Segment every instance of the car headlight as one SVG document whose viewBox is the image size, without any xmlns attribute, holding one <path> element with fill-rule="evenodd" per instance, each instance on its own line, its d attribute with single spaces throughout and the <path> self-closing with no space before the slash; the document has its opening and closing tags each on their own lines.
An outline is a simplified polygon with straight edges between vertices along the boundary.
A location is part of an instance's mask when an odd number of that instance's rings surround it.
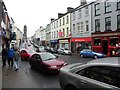
<svg viewBox="0 0 120 90">
<path fill-rule="evenodd" d="M 67 65 L 67 63 L 64 63 L 63 66 Z"/>
<path fill-rule="evenodd" d="M 48 68 L 57 68 L 57 66 L 51 66 Z"/>
</svg>

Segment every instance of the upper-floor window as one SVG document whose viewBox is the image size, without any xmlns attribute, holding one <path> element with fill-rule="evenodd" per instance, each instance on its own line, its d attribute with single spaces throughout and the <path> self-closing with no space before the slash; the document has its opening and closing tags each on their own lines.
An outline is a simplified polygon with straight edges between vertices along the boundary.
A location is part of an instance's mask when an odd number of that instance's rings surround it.
<svg viewBox="0 0 120 90">
<path fill-rule="evenodd" d="M 81 10 L 78 10 L 78 19 L 82 18 L 82 15 Z"/>
<path fill-rule="evenodd" d="M 77 23 L 77 27 L 79 33 L 80 31 L 80 23 L 81 22 Z"/>
<path fill-rule="evenodd" d="M 55 30 L 54 33 L 54 39 L 56 37 L 55 34 Z"/>
<path fill-rule="evenodd" d="M 57 22 L 57 28 L 58 26 L 58 20 Z"/>
<path fill-rule="evenodd" d="M 57 39 L 58 37 L 58 29 L 57 31 Z"/>
<path fill-rule="evenodd" d="M 59 21 L 59 26 L 61 26 L 61 18 Z"/>
<path fill-rule="evenodd" d="M 67 14 L 66 23 L 69 23 L 69 16 Z"/>
<path fill-rule="evenodd" d="M 85 16 L 88 16 L 89 14 L 89 10 L 87 6 L 85 9 Z"/>
<path fill-rule="evenodd" d="M 120 29 L 120 15 L 118 15 L 117 18 L 117 29 Z"/>
<path fill-rule="evenodd" d="M 105 13 L 112 11 L 111 10 L 111 4 L 109 0 L 106 0 L 105 3 Z"/>
<path fill-rule="evenodd" d="M 54 29 L 55 27 L 55 20 L 54 22 Z"/>
<path fill-rule="evenodd" d="M 100 31 L 100 19 L 96 19 L 95 22 L 95 31 Z"/>
<path fill-rule="evenodd" d="M 73 24 L 73 33 L 75 33 L 75 24 Z"/>
<path fill-rule="evenodd" d="M 65 31 L 63 27 L 63 38 L 65 35 Z"/>
<path fill-rule="evenodd" d="M 86 24 L 86 31 L 89 31 L 89 23 L 87 19 Z"/>
<path fill-rule="evenodd" d="M 65 20 L 63 16 L 63 26 L 65 24 Z"/>
<path fill-rule="evenodd" d="M 105 29 L 106 31 L 111 30 L 111 17 L 107 17 L 106 19 L 105 17 Z"/>
<path fill-rule="evenodd" d="M 68 36 L 69 32 L 69 28 L 68 27 L 66 28 L 67 30 L 66 36 Z"/>
<path fill-rule="evenodd" d="M 81 22 L 80 25 L 80 32 L 83 32 L 83 22 Z"/>
<path fill-rule="evenodd" d="M 100 3 L 96 3 L 98 4 L 95 4 L 95 16 L 100 15 Z"/>
<path fill-rule="evenodd" d="M 73 12 L 73 20 L 75 20 L 75 12 Z"/>
<path fill-rule="evenodd" d="M 120 9 L 120 0 L 118 0 L 117 3 L 117 9 Z"/>
</svg>

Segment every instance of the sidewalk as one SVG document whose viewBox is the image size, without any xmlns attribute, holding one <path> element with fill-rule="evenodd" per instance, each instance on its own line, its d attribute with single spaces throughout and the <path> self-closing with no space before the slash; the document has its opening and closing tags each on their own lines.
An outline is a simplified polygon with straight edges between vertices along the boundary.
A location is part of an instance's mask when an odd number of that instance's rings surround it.
<svg viewBox="0 0 120 90">
<path fill-rule="evenodd" d="M 0 90 L 2 89 L 2 56 L 0 54 Z"/>
</svg>

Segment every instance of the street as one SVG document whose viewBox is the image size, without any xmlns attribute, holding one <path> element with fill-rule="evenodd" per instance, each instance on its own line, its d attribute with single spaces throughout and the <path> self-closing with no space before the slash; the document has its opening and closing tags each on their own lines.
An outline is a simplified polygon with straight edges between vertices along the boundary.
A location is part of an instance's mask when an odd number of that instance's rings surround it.
<svg viewBox="0 0 120 90">
<path fill-rule="evenodd" d="M 43 74 L 40 72 L 36 70 L 33 70 L 31 69 L 29 64 L 28 61 L 21 61 L 20 64 L 20 69 L 18 71 L 14 71 L 16 70 L 10 68 L 7 66 L 2 69 L 2 73 L 3 71 L 2 76 L 3 76 L 2 79 L 2 84 L 3 88 L 60 88 L 59 82 L 58 80 L 58 76 L 60 75 L 47 75 Z M 80 56 L 78 55 L 60 55 L 56 54 L 58 55 L 60 59 L 62 59 L 68 63 L 68 64 L 77 63 L 85 63 L 93 59 L 91 58 L 80 58 Z M 36 49 L 32 46 L 29 48 L 34 49 L 32 48 Z"/>
</svg>

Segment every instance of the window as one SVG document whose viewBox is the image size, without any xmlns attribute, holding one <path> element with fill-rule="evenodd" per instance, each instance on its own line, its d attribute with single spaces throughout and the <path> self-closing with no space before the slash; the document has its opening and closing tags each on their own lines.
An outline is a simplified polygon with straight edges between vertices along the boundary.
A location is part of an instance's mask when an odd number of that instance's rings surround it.
<svg viewBox="0 0 120 90">
<path fill-rule="evenodd" d="M 110 45 L 112 46 L 116 46 L 117 43 L 118 45 L 118 38 L 116 37 L 110 37 Z"/>
<path fill-rule="evenodd" d="M 99 38 L 95 38 L 94 41 L 94 46 L 100 46 L 101 44 L 101 39 Z"/>
<path fill-rule="evenodd" d="M 69 31 L 68 26 L 66 29 L 67 29 L 67 37 L 69 33 Z"/>
<path fill-rule="evenodd" d="M 89 10 L 87 6 L 85 9 L 85 16 L 88 16 L 89 14 Z"/>
<path fill-rule="evenodd" d="M 75 33 L 75 24 L 73 24 L 73 33 Z"/>
<path fill-rule="evenodd" d="M 69 18 L 67 14 L 67 21 L 66 19 L 67 23 L 69 23 Z"/>
<path fill-rule="evenodd" d="M 107 17 L 106 19 L 105 17 L 105 29 L 106 31 L 111 30 L 111 17 Z"/>
<path fill-rule="evenodd" d="M 64 17 L 63 16 L 63 26 L 65 23 Z"/>
<path fill-rule="evenodd" d="M 117 3 L 117 8 L 119 11 L 120 7 L 120 0 L 118 0 Z"/>
<path fill-rule="evenodd" d="M 58 37 L 58 29 L 57 31 L 57 39 Z"/>
<path fill-rule="evenodd" d="M 81 22 L 80 25 L 80 32 L 83 32 L 83 22 Z"/>
<path fill-rule="evenodd" d="M 73 12 L 73 22 L 75 19 L 75 12 Z"/>
<path fill-rule="evenodd" d="M 96 19 L 98 20 L 95 20 L 95 30 L 96 32 L 100 31 L 100 19 Z"/>
<path fill-rule="evenodd" d="M 63 27 L 63 38 L 65 35 L 65 31 Z"/>
<path fill-rule="evenodd" d="M 111 5 L 109 1 L 110 0 L 106 0 L 105 3 L 105 13 L 111 12 Z"/>
<path fill-rule="evenodd" d="M 61 20 L 60 18 L 59 24 L 61 27 Z"/>
<path fill-rule="evenodd" d="M 79 20 L 82 16 L 81 13 L 82 15 L 81 10 L 79 10 L 78 13 L 78 18 Z"/>
<path fill-rule="evenodd" d="M 117 29 L 120 29 L 120 15 L 118 15 L 117 18 Z"/>
<path fill-rule="evenodd" d="M 57 22 L 57 28 L 58 26 L 58 20 Z"/>
<path fill-rule="evenodd" d="M 54 39 L 55 37 L 55 30 L 54 32 Z"/>
<path fill-rule="evenodd" d="M 96 3 L 98 4 L 95 4 L 95 16 L 100 15 L 100 3 Z"/>
<path fill-rule="evenodd" d="M 86 24 L 86 31 L 89 31 L 89 25 L 87 24 L 89 24 L 87 19 Z"/>
<path fill-rule="evenodd" d="M 79 33 L 80 31 L 80 23 L 81 22 L 77 23 L 77 29 Z"/>
<path fill-rule="evenodd" d="M 119 85 L 120 81 L 120 71 L 119 73 L 120 69 L 116 67 L 99 66 L 92 66 L 87 68 L 86 68 L 77 72 L 76 73 L 76 74 L 87 77 L 88 78 L 96 80 L 107 84 L 113 85 L 119 87 L 120 87 L 120 83 Z"/>
</svg>

